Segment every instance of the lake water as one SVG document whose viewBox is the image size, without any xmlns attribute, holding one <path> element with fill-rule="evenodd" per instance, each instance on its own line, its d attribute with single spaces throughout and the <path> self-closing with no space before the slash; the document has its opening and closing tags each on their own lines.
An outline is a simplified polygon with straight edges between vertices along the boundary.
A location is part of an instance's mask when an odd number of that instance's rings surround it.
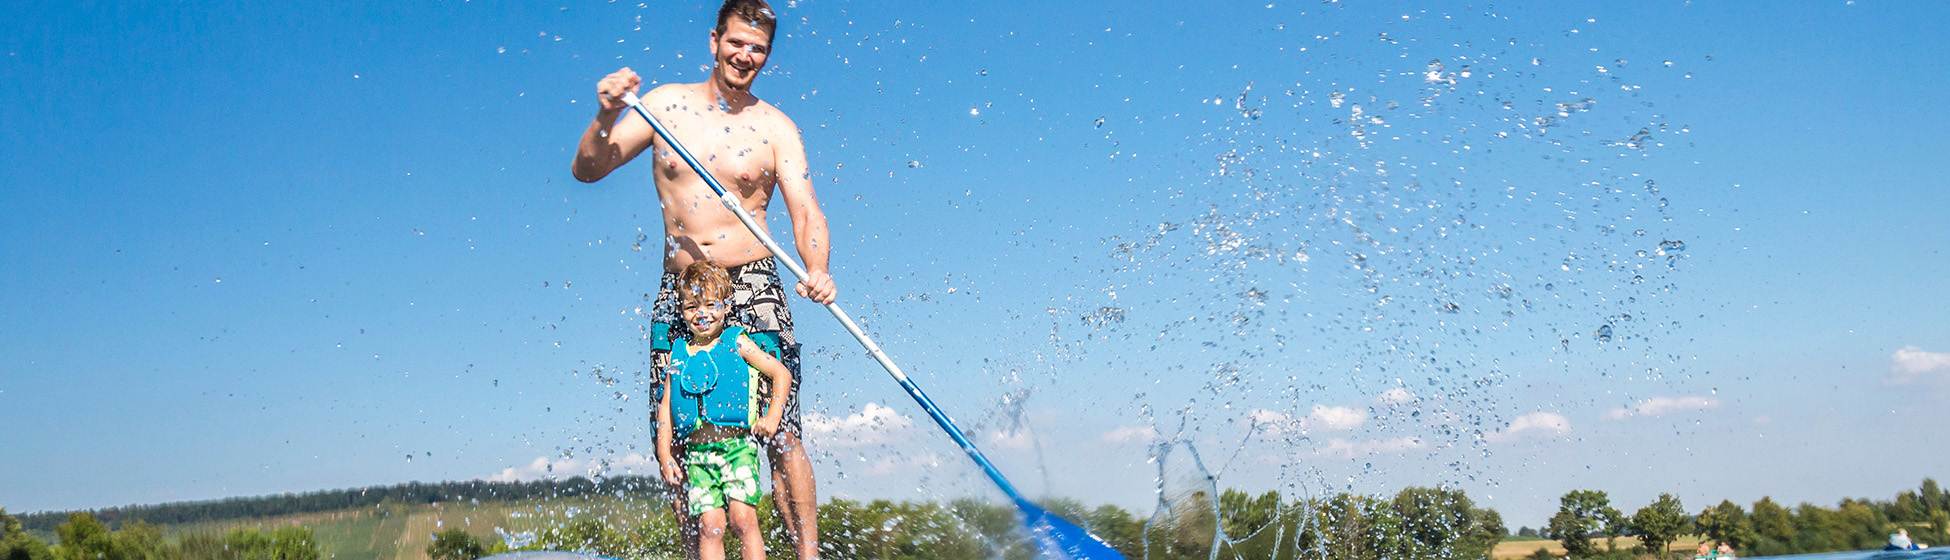
<svg viewBox="0 0 1950 560">
<path fill-rule="evenodd" d="M 1950 546 L 1916 551 L 1887 551 L 1879 550 L 1853 551 L 1749 558 L 1749 560 L 1757 560 L 1761 558 L 1772 558 L 1802 560 L 1941 560 L 1950 559 Z"/>
</svg>

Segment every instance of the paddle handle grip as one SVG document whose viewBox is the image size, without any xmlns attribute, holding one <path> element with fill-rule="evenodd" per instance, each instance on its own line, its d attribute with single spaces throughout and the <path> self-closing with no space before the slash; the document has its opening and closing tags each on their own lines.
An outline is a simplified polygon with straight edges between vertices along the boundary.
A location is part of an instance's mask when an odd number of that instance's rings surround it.
<svg viewBox="0 0 1950 560">
<path fill-rule="evenodd" d="M 854 320 L 835 303 L 825 303 L 825 307 L 868 352 L 964 451 L 1007 496 L 1016 501 L 1024 500 L 1021 495 L 954 423 L 857 324 Z M 799 280 L 809 276 L 802 266 L 787 254 L 755 220 L 736 197 L 732 196 L 704 166 L 688 152 L 663 124 L 643 107 L 639 98 L 633 92 L 625 92 L 622 99 L 664 140 L 719 197 L 720 201 L 751 231 L 764 247 Z"/>
</svg>

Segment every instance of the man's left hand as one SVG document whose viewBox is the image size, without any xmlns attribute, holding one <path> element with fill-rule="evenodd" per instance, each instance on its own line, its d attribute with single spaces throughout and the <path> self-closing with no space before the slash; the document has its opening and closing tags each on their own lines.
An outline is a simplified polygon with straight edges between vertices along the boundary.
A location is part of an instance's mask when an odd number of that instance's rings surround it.
<svg viewBox="0 0 1950 560">
<path fill-rule="evenodd" d="M 816 271 L 808 271 L 808 277 L 801 280 L 795 287 L 797 294 L 822 304 L 829 304 L 836 300 L 837 294 L 837 288 L 827 272 L 815 270 Z"/>
</svg>

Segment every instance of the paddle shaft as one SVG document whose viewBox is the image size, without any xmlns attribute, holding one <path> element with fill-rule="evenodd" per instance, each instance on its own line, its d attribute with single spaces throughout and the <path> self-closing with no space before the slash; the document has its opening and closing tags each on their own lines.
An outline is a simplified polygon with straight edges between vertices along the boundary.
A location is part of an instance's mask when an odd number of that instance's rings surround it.
<svg viewBox="0 0 1950 560">
<path fill-rule="evenodd" d="M 868 352 L 906 391 L 961 447 L 964 452 L 1013 500 L 1024 501 L 1020 494 L 953 422 L 887 355 L 835 302 L 823 305 Z M 802 266 L 787 254 L 742 206 L 741 201 L 729 193 L 701 163 L 690 154 L 662 123 L 648 112 L 634 93 L 625 92 L 623 100 L 654 129 L 657 134 L 694 170 L 720 198 L 720 200 L 796 278 L 804 279 L 809 276 Z"/>
</svg>

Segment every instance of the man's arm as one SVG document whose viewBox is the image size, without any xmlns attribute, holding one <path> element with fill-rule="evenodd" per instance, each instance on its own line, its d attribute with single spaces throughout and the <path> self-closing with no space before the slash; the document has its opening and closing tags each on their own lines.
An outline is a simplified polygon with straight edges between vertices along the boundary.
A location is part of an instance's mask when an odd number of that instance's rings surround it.
<svg viewBox="0 0 1950 560">
<path fill-rule="evenodd" d="M 838 293 L 828 271 L 830 245 L 827 221 L 819 205 L 810 179 L 809 168 L 801 136 L 795 124 L 781 114 L 779 129 L 774 144 L 774 162 L 780 194 L 792 223 L 797 251 L 808 273 L 808 278 L 802 278 L 795 289 L 800 295 L 823 304 L 834 302 Z"/>
<path fill-rule="evenodd" d="M 618 119 L 629 106 L 621 99 L 624 93 L 637 91 L 641 83 L 640 78 L 628 68 L 624 68 L 603 78 L 598 84 L 599 112 L 580 140 L 572 167 L 572 175 L 581 182 L 596 182 L 632 159 L 650 145 L 652 129 L 640 119 Z"/>
</svg>

